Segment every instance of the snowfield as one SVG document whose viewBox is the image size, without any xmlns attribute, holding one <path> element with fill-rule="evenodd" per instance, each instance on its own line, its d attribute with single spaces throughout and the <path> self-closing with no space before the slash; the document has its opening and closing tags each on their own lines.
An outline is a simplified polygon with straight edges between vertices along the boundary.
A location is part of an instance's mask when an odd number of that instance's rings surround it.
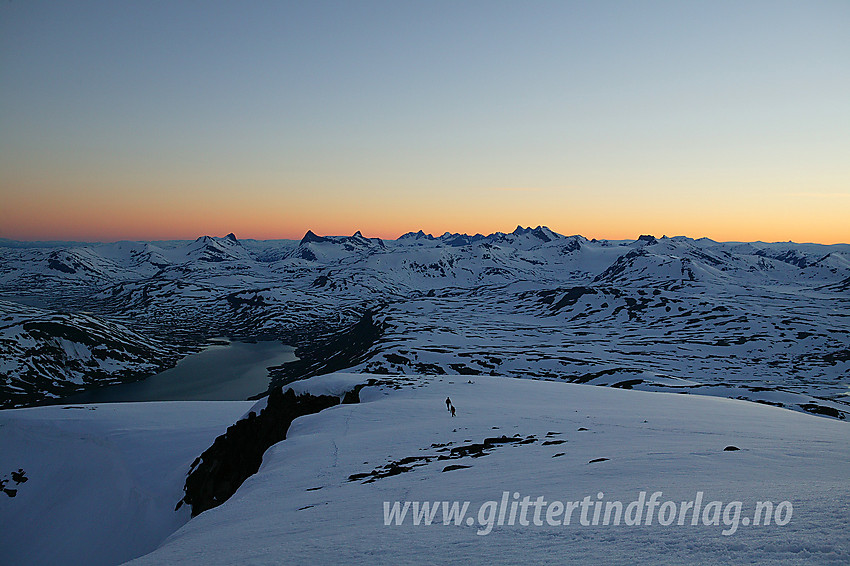
<svg viewBox="0 0 850 566">
<path fill-rule="evenodd" d="M 189 465 L 215 438 L 251 407 L 252 402 L 165 402 L 41 407 L 0 411 L 0 476 L 6 490 L 15 490 L 14 498 L 0 492 L 0 565 L 114 565 L 148 552 L 189 519 L 189 510 L 174 511 Z M 26 480 L 16 483 L 11 473 L 22 469 Z"/>
<path fill-rule="evenodd" d="M 267 451 L 260 472 L 246 481 L 231 500 L 190 520 L 156 550 L 131 564 L 418 564 L 422 562 L 464 564 L 563 562 L 616 564 L 651 563 L 800 563 L 847 563 L 850 559 L 850 497 L 846 491 L 850 456 L 848 423 L 743 401 L 709 397 L 633 391 L 530 380 L 462 376 L 404 376 L 401 387 L 367 387 L 360 392 L 361 404 L 341 405 L 295 420 L 285 440 Z M 480 506 L 509 494 L 565 503 L 585 499 L 628 503 L 658 491 L 658 503 L 692 501 L 702 491 L 704 502 L 721 501 L 723 511 L 694 526 L 688 513 L 684 525 L 660 526 L 658 507 L 652 524 L 635 526 L 592 524 L 592 508 L 582 526 L 580 508 L 572 514 L 570 524 L 550 525 L 544 508 L 537 526 L 530 508 L 527 525 L 494 525 L 488 535 L 478 516 Z M 470 501 L 468 513 L 460 525 L 445 525 L 439 512 L 432 525 L 413 525 L 412 509 L 400 525 L 384 525 L 384 503 Z M 298 383 L 300 391 L 338 394 L 346 383 L 362 383 L 364 376 L 335 374 Z M 760 501 L 792 505 L 791 517 L 778 515 L 781 525 L 744 526 Z M 458 409 L 453 419 L 445 408 L 446 395 Z M 735 501 L 742 505 L 735 520 Z"/>
</svg>

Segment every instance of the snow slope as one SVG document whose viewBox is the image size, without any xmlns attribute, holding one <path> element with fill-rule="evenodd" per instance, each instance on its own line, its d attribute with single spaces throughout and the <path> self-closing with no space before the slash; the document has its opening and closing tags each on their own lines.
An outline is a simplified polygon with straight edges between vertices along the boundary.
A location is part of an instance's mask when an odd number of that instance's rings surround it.
<svg viewBox="0 0 850 566">
<path fill-rule="evenodd" d="M 188 510 L 174 511 L 189 465 L 212 441 L 251 406 L 251 402 L 164 402 L 99 405 L 54 406 L 0 411 L 0 476 L 6 490 L 14 490 L 14 498 L 0 491 L 0 565 L 114 565 L 149 551 L 190 518 Z M 11 473 L 22 469 L 26 481 L 15 481 Z"/>
<path fill-rule="evenodd" d="M 478 564 L 555 563 L 846 564 L 850 559 L 850 497 L 846 491 L 850 451 L 848 423 L 737 400 L 623 390 L 544 381 L 487 377 L 445 376 L 397 376 L 394 387 L 367 387 L 360 392 L 361 404 L 337 406 L 293 421 L 287 439 L 268 450 L 259 473 L 248 479 L 229 501 L 192 519 L 153 552 L 132 562 L 135 566 L 173 564 L 417 564 L 424 563 Z M 583 526 L 577 511 L 569 525 L 497 524 L 488 535 L 477 519 L 480 505 L 500 501 L 504 493 L 563 502 L 583 500 L 632 502 L 643 492 L 662 491 L 659 501 L 691 501 L 702 491 L 705 502 L 720 501 L 724 514 L 713 525 L 714 510 L 706 515 L 708 524 L 691 525 L 691 512 L 684 525 L 659 526 L 657 508 L 652 524 L 629 525 Z M 384 502 L 469 501 L 473 524 L 443 525 L 440 514 L 432 525 L 384 524 Z M 788 525 L 745 525 L 759 501 L 791 502 L 793 512 Z M 297 390 L 338 394 L 367 376 L 334 374 L 297 383 Z M 458 415 L 449 417 L 444 401 L 449 395 Z M 741 514 L 735 517 L 734 501 L 741 501 Z"/>
</svg>

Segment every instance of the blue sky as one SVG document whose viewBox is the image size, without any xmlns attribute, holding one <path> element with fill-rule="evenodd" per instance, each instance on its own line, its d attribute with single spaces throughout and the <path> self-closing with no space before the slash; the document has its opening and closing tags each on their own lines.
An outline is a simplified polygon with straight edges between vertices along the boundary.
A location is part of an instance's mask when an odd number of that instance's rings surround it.
<svg viewBox="0 0 850 566">
<path fill-rule="evenodd" d="M 11 2 L 0 5 L 0 197 L 0 236 L 27 238 L 67 237 L 97 239 L 179 237 L 232 230 L 254 237 L 297 236 L 308 228 L 328 233 L 365 232 L 385 236 L 421 228 L 434 232 L 506 230 L 522 222 L 597 237 L 630 237 L 650 232 L 732 239 L 849 241 L 850 188 L 850 2 Z"/>
</svg>

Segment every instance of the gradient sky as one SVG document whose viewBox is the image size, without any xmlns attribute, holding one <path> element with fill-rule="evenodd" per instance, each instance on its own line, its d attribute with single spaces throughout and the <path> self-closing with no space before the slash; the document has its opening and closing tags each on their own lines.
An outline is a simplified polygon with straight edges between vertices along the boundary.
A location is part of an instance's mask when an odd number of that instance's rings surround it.
<svg viewBox="0 0 850 566">
<path fill-rule="evenodd" d="M 507 2 L 493 1 L 284 2 L 12 0 L 0 3 L 0 238 L 93 240 L 193 238 L 204 233 L 259 238 L 299 238 L 309 228 L 320 234 L 363 234 L 391 238 L 409 230 L 477 232 L 510 231 L 517 225 L 546 225 L 559 232 L 601 238 L 633 238 L 645 233 L 737 240 L 850 242 L 850 3 L 846 1 Z"/>
</svg>

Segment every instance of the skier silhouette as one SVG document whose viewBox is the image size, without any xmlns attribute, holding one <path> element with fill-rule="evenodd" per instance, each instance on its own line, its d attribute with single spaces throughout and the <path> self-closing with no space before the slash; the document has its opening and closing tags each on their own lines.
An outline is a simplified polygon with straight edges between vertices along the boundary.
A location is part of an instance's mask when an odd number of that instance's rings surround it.
<svg viewBox="0 0 850 566">
<path fill-rule="evenodd" d="M 451 405 L 452 405 L 451 401 L 449 397 L 447 397 L 445 401 L 447 407 L 447 411 L 450 411 L 451 409 Z"/>
<path fill-rule="evenodd" d="M 455 417 L 456 408 L 452 405 L 450 406 L 451 416 L 454 417 Z"/>
</svg>

